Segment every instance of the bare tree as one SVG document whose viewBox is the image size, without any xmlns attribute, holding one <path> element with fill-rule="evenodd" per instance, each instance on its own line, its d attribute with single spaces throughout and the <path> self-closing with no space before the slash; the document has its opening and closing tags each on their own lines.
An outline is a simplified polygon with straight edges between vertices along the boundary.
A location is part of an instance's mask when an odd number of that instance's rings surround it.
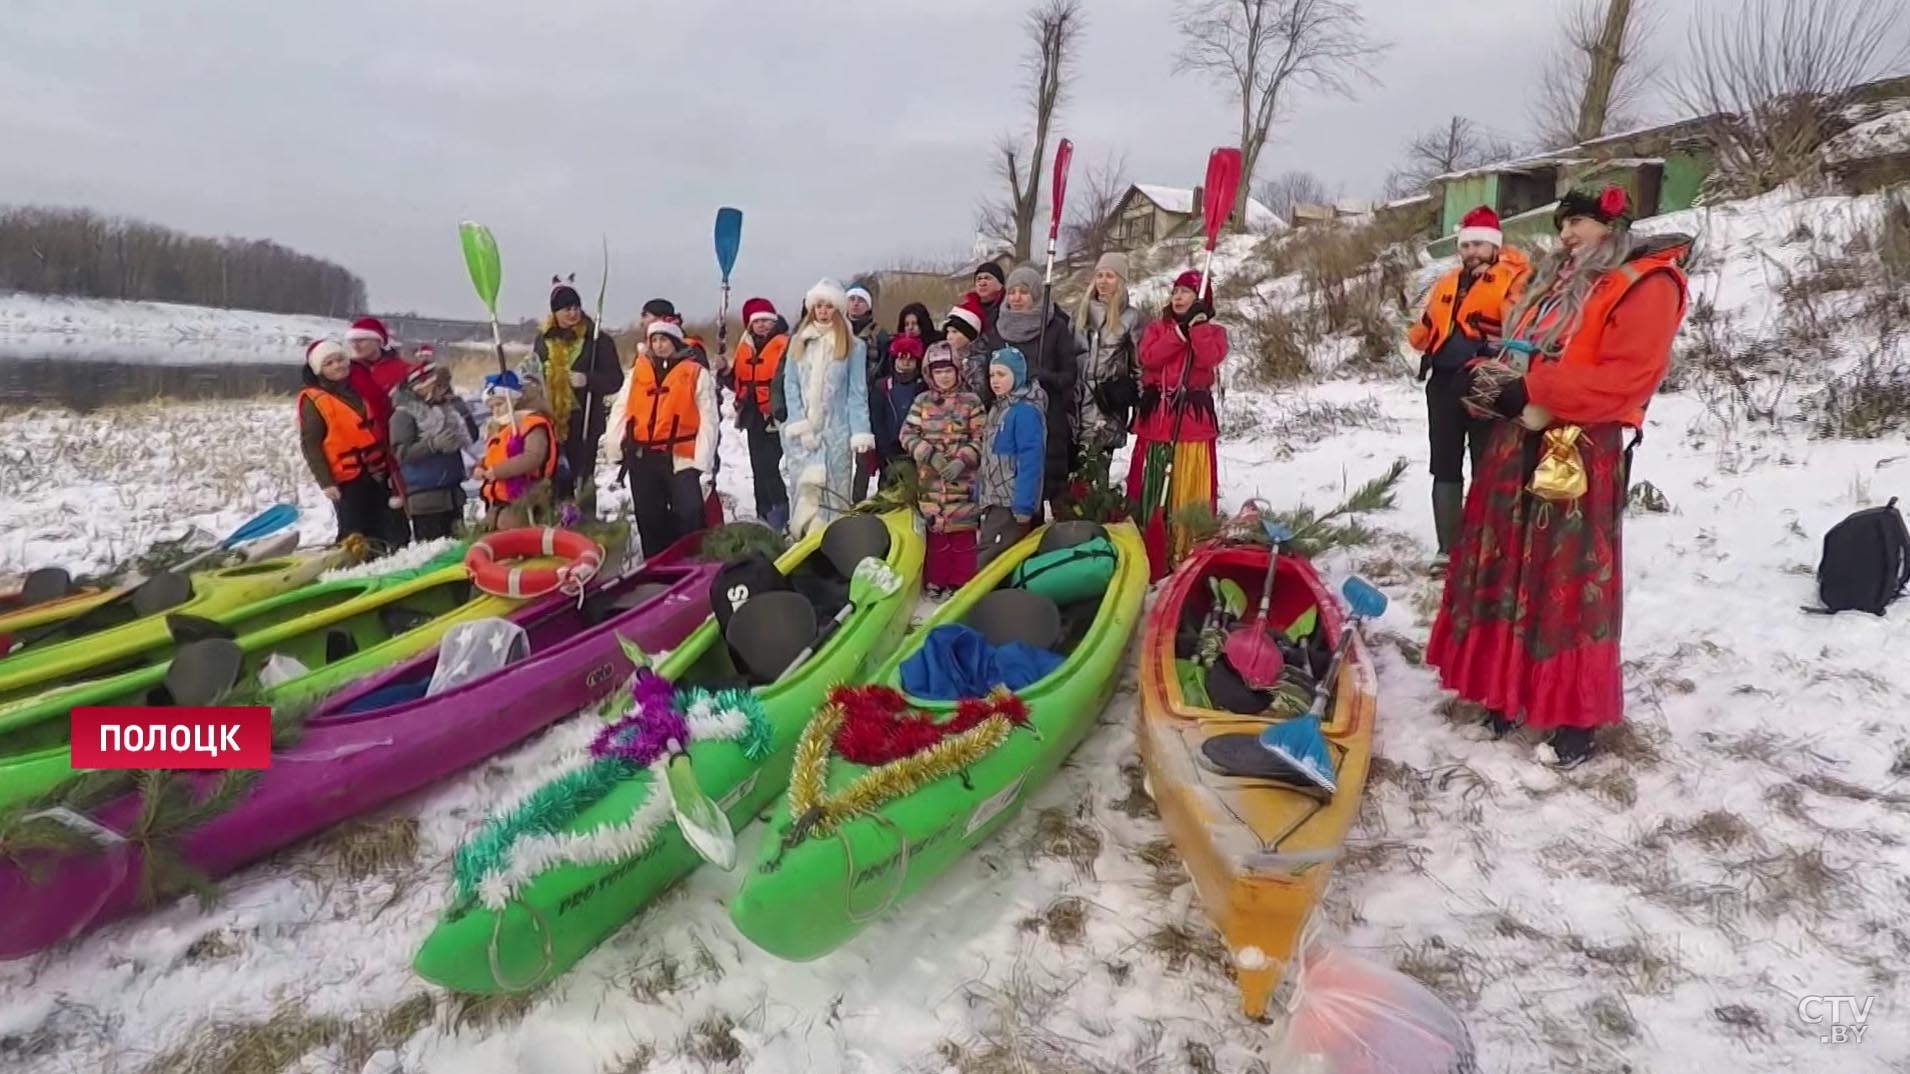
<svg viewBox="0 0 1910 1074">
<path fill-rule="evenodd" d="M 1247 202 L 1259 159 L 1270 132 L 1293 103 L 1293 95 L 1306 89 L 1352 97 L 1354 77 L 1377 82 L 1369 66 L 1387 47 L 1371 36 L 1358 6 L 1348 0 L 1195 0 L 1184 5 L 1178 26 L 1182 42 L 1176 70 L 1207 75 L 1229 92 L 1240 107 L 1240 139 L 1244 176 L 1235 203 L 1236 220 L 1245 221 Z"/>
<path fill-rule="evenodd" d="M 1110 153 L 1099 164 L 1087 167 L 1078 181 L 1071 182 L 1069 203 L 1063 237 L 1067 254 L 1097 257 L 1108 249 L 1116 221 L 1113 215 L 1129 187 L 1126 155 Z"/>
<path fill-rule="evenodd" d="M 1530 114 L 1535 138 L 1546 148 L 1575 145 L 1636 124 L 1656 66 L 1646 47 L 1660 25 L 1662 8 L 1657 0 L 1577 0 L 1563 13 L 1560 42 L 1542 71 Z"/>
<path fill-rule="evenodd" d="M 1017 135 L 1003 135 L 997 142 L 996 174 L 1006 184 L 1006 198 L 983 204 L 977 223 L 983 234 L 1011 247 L 1017 262 L 1030 260 L 1044 171 L 1048 163 L 1047 147 L 1055 114 L 1066 99 L 1074 74 L 1076 45 L 1086 20 L 1082 0 L 1046 0 L 1029 14 L 1025 24 L 1030 46 L 1025 66 L 1029 74 L 1029 100 L 1035 119 L 1031 146 Z"/>
<path fill-rule="evenodd" d="M 1728 4 L 1700 12 L 1693 25 L 1691 58 L 1671 85 L 1674 98 L 1691 113 L 1720 117 L 1711 130 L 1722 172 L 1740 191 L 1760 192 L 1805 175 L 1812 169 L 1815 149 L 1834 132 L 1832 122 L 1848 91 L 1901 65 L 1909 54 L 1897 35 L 1905 13 L 1900 0 L 1732 0 Z"/>
<path fill-rule="evenodd" d="M 1290 170 L 1260 184 L 1254 195 L 1283 221 L 1292 225 L 1295 206 L 1302 204 L 1319 204 L 1329 202 L 1334 196 L 1324 181 L 1312 173 L 1298 170 Z"/>
<path fill-rule="evenodd" d="M 1408 144 L 1403 163 L 1388 176 L 1384 193 L 1389 199 L 1424 193 L 1434 177 L 1509 158 L 1515 151 L 1510 143 L 1463 116 L 1454 115 L 1443 125 L 1418 135 Z"/>
</svg>

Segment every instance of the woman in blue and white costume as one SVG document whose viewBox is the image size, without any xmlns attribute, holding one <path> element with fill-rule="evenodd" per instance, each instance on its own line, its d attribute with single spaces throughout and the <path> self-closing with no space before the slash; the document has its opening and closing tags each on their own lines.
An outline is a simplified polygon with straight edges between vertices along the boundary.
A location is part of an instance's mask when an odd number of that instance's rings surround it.
<svg viewBox="0 0 1910 1074">
<path fill-rule="evenodd" d="M 805 294 L 803 319 L 792 336 L 781 372 L 788 418 L 781 428 L 786 485 L 791 491 L 790 534 L 797 539 L 841 515 L 852 503 L 855 456 L 874 450 L 874 441 L 870 427 L 865 345 L 852 334 L 846 314 L 848 300 L 842 286 L 825 278 Z"/>
</svg>

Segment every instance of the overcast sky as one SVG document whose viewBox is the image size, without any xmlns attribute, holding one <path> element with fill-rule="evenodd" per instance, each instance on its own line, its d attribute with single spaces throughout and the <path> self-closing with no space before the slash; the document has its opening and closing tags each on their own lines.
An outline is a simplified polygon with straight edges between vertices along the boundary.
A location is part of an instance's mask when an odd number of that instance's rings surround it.
<svg viewBox="0 0 1910 1074">
<path fill-rule="evenodd" d="M 1020 19 L 1033 0 L 620 0 L 547 5 L 511 0 L 4 0 L 0 70 L 0 203 L 64 204 L 138 216 L 191 232 L 266 238 L 342 263 L 365 277 L 376 309 L 462 317 L 481 316 L 457 251 L 456 223 L 468 217 L 491 225 L 505 257 L 503 312 L 512 317 L 543 313 L 551 274 L 574 272 L 593 301 L 604 233 L 613 254 L 608 321 L 629 321 L 645 299 L 664 294 L 692 313 L 713 309 L 718 281 L 710 235 L 715 208 L 734 204 L 746 213 L 735 299 L 759 292 L 787 307 L 816 279 L 911 257 L 965 253 L 972 243 L 976 203 L 991 185 L 991 142 L 1004 127 L 1025 126 Z M 1507 134 L 1522 134 L 1528 120 L 1516 87 L 1550 44 L 1563 0 L 1364 0 L 1369 23 L 1395 46 L 1358 100 L 1301 100 L 1262 162 L 1261 178 L 1289 168 L 1311 169 L 1352 196 L 1375 193 L 1407 137 L 1457 111 Z M 1127 152 L 1131 181 L 1194 186 L 1210 148 L 1237 138 L 1237 110 L 1207 81 L 1173 74 L 1173 0 L 1089 0 L 1078 82 L 1058 126 L 1076 142 L 1075 178 L 1107 152 Z M 1667 41 L 1682 38 L 1694 0 L 1667 0 Z"/>
</svg>

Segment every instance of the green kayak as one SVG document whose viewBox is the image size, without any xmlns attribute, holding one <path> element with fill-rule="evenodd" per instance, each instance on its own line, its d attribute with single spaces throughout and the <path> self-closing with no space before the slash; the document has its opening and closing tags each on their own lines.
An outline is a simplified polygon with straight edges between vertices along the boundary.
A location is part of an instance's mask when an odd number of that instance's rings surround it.
<svg viewBox="0 0 1910 1074">
<path fill-rule="evenodd" d="M 476 593 L 461 563 L 467 546 L 459 542 L 421 566 L 387 574 L 320 582 L 204 619 L 218 635 L 230 634 L 244 658 L 239 669 L 218 666 L 217 654 L 208 654 L 207 667 L 197 663 L 200 647 L 185 641 L 154 663 L 100 679 L 81 682 L 0 705 L 0 809 L 54 787 L 74 774 L 69 762 L 70 710 L 77 706 L 208 704 L 228 696 L 276 706 L 298 706 L 318 699 L 354 680 L 434 645 L 452 625 L 470 619 L 504 614 L 521 602 Z M 258 676 L 273 657 L 290 677 L 265 688 Z"/>
<path fill-rule="evenodd" d="M 1103 527 L 1091 522 L 1067 522 L 1039 530 L 1000 556 L 931 617 L 870 679 L 880 686 L 834 692 L 801 743 L 789 793 L 769 824 L 760 855 L 731 904 L 731 918 L 743 935 L 768 952 L 791 961 L 811 960 L 837 949 L 871 922 L 926 886 L 1007 822 L 1093 728 L 1118 683 L 1148 584 L 1148 561 L 1140 536 L 1130 522 Z M 962 702 L 925 700 L 902 693 L 903 664 L 937 628 L 964 624 L 998 646 L 1015 640 L 1063 657 L 1058 667 L 1017 691 Z M 1105 531 L 1117 554 L 1106 590 L 1068 606 L 1005 583 L 1018 564 L 1036 554 L 1084 543 Z M 899 730 L 872 736 L 855 731 L 910 722 L 907 709 L 927 715 L 944 735 L 934 747 L 898 754 Z M 877 768 L 854 764 L 836 754 L 849 741 L 867 749 L 875 740 L 891 751 Z"/>
<path fill-rule="evenodd" d="M 688 755 L 696 783 L 738 827 L 769 807 L 785 785 L 798 735 L 831 686 L 859 680 L 899 643 L 918 601 L 925 542 L 909 512 L 894 511 L 881 515 L 847 515 L 797 544 L 775 562 L 793 590 L 745 594 L 723 634 L 714 615 L 657 664 L 653 678 L 690 711 Z M 661 784 L 662 765 L 646 763 L 593 780 L 591 772 L 605 772 L 600 758 L 564 774 L 493 817 L 458 853 L 451 903 L 413 961 L 418 975 L 457 992 L 484 994 L 527 990 L 559 976 L 703 860 L 672 820 L 671 795 Z M 891 589 L 860 604 L 845 599 L 863 573 L 882 573 Z M 697 708 L 681 699 L 703 697 L 707 726 L 721 725 L 723 711 L 736 715 L 734 729 L 714 735 L 699 730 Z M 754 633 L 770 623 L 797 624 L 793 631 L 769 625 L 769 640 Z M 872 572 L 864 557 L 885 562 L 889 570 Z M 719 575 L 719 586 L 734 601 L 732 581 Z M 627 725 L 627 720 L 609 726 L 599 740 Z"/>
</svg>

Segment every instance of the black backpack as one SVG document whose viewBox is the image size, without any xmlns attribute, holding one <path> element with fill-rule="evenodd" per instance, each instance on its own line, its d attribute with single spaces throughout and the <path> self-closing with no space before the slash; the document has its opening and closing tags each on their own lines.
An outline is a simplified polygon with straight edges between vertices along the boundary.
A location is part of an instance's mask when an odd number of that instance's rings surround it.
<svg viewBox="0 0 1910 1074">
<path fill-rule="evenodd" d="M 767 555 L 758 552 L 723 563 L 711 583 L 710 603 L 721 633 L 726 635 L 733 612 L 753 596 L 767 592 L 792 590 L 792 584 Z"/>
<path fill-rule="evenodd" d="M 1859 610 L 1878 615 L 1910 585 L 1910 532 L 1897 508 L 1895 496 L 1885 506 L 1857 511 L 1825 533 L 1822 558 L 1817 573 L 1822 610 L 1831 613 L 1846 610 Z"/>
</svg>

